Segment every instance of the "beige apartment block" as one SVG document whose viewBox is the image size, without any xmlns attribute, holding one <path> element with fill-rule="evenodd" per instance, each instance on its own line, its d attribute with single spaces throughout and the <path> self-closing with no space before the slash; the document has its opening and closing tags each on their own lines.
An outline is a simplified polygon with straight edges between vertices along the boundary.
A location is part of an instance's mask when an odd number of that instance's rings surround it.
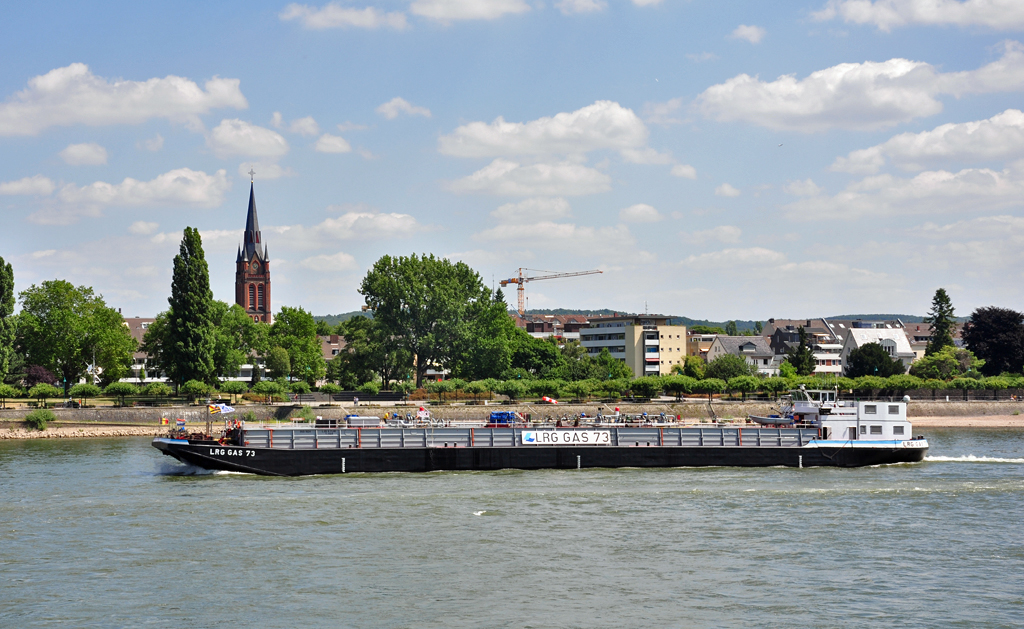
<svg viewBox="0 0 1024 629">
<path fill-rule="evenodd" d="M 588 327 L 579 330 L 581 345 L 594 357 L 607 347 L 612 357 L 627 363 L 637 377 L 648 375 L 668 375 L 674 365 L 684 363 L 687 350 L 686 326 L 668 324 L 672 317 L 661 315 L 637 315 L 630 316 L 591 318 Z"/>
</svg>

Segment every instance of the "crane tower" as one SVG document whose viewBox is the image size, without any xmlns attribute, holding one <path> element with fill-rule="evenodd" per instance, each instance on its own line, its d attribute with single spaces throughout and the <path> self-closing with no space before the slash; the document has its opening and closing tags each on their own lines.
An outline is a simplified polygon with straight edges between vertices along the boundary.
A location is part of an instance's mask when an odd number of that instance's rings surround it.
<svg viewBox="0 0 1024 629">
<path fill-rule="evenodd" d="M 524 272 L 539 271 L 535 269 L 519 268 L 516 276 L 508 279 L 504 279 L 499 282 L 502 287 L 512 284 L 517 284 L 517 292 L 518 312 L 520 316 L 525 316 L 525 283 L 533 281 L 582 276 L 603 273 L 601 270 L 592 270 L 576 272 L 558 273 L 554 273 L 543 271 L 540 272 L 549 274 L 543 275 L 529 276 Z"/>
</svg>

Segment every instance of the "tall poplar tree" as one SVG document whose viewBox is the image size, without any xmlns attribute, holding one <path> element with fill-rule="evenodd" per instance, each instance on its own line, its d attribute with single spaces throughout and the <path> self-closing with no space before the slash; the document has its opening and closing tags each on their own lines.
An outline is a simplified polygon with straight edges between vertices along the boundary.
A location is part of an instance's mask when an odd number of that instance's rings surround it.
<svg viewBox="0 0 1024 629">
<path fill-rule="evenodd" d="M 169 299 L 170 308 L 167 314 L 166 341 L 161 350 L 162 365 L 169 379 L 179 385 L 190 380 L 213 383 L 215 376 L 214 350 L 215 346 L 215 331 L 212 309 L 213 297 L 209 282 L 209 273 L 198 229 L 185 227 L 179 253 L 174 259 L 171 292 Z"/>
<path fill-rule="evenodd" d="M 14 278 L 12 266 L 0 256 L 0 383 L 2 383 L 10 368 L 11 361 L 14 355 L 14 346 L 16 331 L 16 319 L 14 315 L 15 300 L 14 295 Z"/>
<path fill-rule="evenodd" d="M 940 351 L 946 347 L 954 347 L 953 332 L 956 321 L 954 310 L 949 296 L 943 288 L 938 288 L 934 295 L 930 312 L 923 322 L 931 324 L 931 338 L 926 347 L 926 355 L 930 355 Z"/>
</svg>

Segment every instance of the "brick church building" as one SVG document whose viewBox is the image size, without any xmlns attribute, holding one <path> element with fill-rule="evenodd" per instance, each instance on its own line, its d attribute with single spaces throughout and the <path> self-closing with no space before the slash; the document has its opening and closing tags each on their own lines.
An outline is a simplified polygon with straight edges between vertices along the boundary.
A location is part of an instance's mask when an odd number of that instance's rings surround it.
<svg viewBox="0 0 1024 629">
<path fill-rule="evenodd" d="M 263 243 L 259 226 L 252 181 L 244 236 L 244 244 L 239 246 L 236 262 L 236 303 L 244 308 L 253 321 L 272 323 L 271 292 L 269 261 L 266 244 Z"/>
</svg>

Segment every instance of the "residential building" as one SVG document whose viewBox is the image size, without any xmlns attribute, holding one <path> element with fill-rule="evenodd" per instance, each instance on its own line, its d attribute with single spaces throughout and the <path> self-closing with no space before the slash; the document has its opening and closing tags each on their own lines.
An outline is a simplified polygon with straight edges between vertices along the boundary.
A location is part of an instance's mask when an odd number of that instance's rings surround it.
<svg viewBox="0 0 1024 629">
<path fill-rule="evenodd" d="M 917 359 L 922 358 L 925 354 L 928 344 L 932 339 L 932 329 L 931 324 L 925 323 L 906 324 L 904 330 Z M 963 325 L 961 322 L 954 325 L 953 336 L 953 342 L 956 347 L 962 347 L 962 340 L 961 336 Z"/>
<path fill-rule="evenodd" d="M 837 343 L 841 341 L 827 321 L 821 318 L 797 320 L 769 319 L 761 335 L 768 338 L 770 346 L 776 355 L 784 355 L 791 349 L 799 346 L 799 329 L 802 327 L 807 335 L 807 344 L 822 343 Z"/>
<path fill-rule="evenodd" d="M 721 356 L 728 354 L 739 356 L 745 360 L 748 365 L 755 366 L 759 373 L 769 376 L 775 376 L 779 374 L 779 366 L 784 358 L 775 354 L 766 338 L 758 336 L 734 336 L 716 335 L 707 354 L 707 361 L 712 361 Z"/>
<path fill-rule="evenodd" d="M 878 343 L 893 358 L 897 358 L 903 362 L 904 370 L 908 369 L 916 356 L 903 329 L 876 327 L 864 328 L 856 327 L 850 329 L 842 346 L 841 355 L 842 366 L 845 371 L 850 352 L 870 343 Z"/>
<path fill-rule="evenodd" d="M 687 355 L 692 356 L 697 356 L 705 360 L 708 360 L 708 353 L 717 335 L 713 334 L 688 333 L 687 342 Z"/>
<path fill-rule="evenodd" d="M 160 373 L 155 373 L 151 367 L 147 366 L 148 354 L 137 350 L 133 355 L 133 362 L 130 375 L 121 381 L 138 383 L 142 382 L 163 381 Z M 123 324 L 128 328 L 131 335 L 141 347 L 145 334 L 149 327 L 155 320 L 154 318 L 126 317 Z M 139 378 L 145 369 L 145 380 Z"/>
<path fill-rule="evenodd" d="M 579 330 L 588 325 L 589 317 L 585 315 L 541 315 L 527 314 L 521 317 L 514 313 L 513 317 L 516 321 L 516 325 L 523 328 L 530 334 L 536 338 L 545 338 L 553 336 L 562 340 L 579 340 Z"/>
<path fill-rule="evenodd" d="M 336 334 L 330 335 L 319 335 L 318 338 L 321 344 L 322 356 L 325 361 L 330 361 L 342 351 L 346 346 L 346 342 L 344 337 Z"/>
<path fill-rule="evenodd" d="M 814 343 L 812 349 L 815 365 L 814 374 L 842 376 L 843 366 L 841 357 L 842 345 L 838 343 Z"/>
<path fill-rule="evenodd" d="M 579 330 L 581 344 L 592 357 L 607 348 L 612 356 L 630 366 L 636 376 L 653 375 L 664 375 L 670 373 L 673 366 L 684 362 L 687 349 L 686 326 L 670 325 L 671 317 L 660 315 L 631 315 L 594 318 L 590 319 L 588 327 Z"/>
</svg>

